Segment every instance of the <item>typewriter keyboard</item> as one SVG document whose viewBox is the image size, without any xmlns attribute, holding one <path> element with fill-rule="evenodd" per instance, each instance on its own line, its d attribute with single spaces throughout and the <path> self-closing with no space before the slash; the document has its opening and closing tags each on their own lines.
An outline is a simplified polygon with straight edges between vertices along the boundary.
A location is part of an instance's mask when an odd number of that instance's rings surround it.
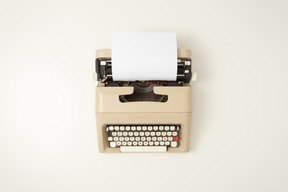
<svg viewBox="0 0 288 192">
<path fill-rule="evenodd" d="M 106 132 L 108 133 L 108 137 L 109 147 L 114 148 L 120 147 L 120 152 L 165 152 L 168 147 L 176 148 L 179 144 L 179 137 L 180 125 L 106 125 Z"/>
</svg>

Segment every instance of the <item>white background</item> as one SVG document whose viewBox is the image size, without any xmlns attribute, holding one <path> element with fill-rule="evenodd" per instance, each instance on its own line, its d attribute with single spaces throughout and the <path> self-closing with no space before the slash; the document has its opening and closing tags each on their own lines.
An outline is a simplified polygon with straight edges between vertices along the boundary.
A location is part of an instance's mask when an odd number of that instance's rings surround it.
<svg viewBox="0 0 288 192">
<path fill-rule="evenodd" d="M 0 0 L 0 158 L 0 192 L 54 192 L 134 191 L 145 192 L 149 191 L 240 192 L 288 192 L 287 180 L 288 176 L 288 123 L 287 119 L 288 105 L 288 74 L 287 1 L 213 1 L 170 1 L 166 0 L 120 1 L 84 1 L 40 1 Z M 98 150 L 94 110 L 94 88 L 97 84 L 93 80 L 95 49 L 111 48 L 111 36 L 113 31 L 176 32 L 178 39 L 178 47 L 191 49 L 193 53 L 193 62 L 198 73 L 198 81 L 193 84 L 193 117 L 190 152 L 179 154 L 100 154 Z"/>
</svg>

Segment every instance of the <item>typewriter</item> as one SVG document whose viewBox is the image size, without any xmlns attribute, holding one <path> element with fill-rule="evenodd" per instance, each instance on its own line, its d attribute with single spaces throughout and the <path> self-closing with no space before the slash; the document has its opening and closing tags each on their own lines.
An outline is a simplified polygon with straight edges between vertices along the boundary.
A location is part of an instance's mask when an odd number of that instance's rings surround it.
<svg viewBox="0 0 288 192">
<path fill-rule="evenodd" d="M 111 54 L 111 49 L 101 49 L 96 51 L 96 57 L 94 79 L 99 82 L 96 88 L 95 100 L 96 108 L 96 119 L 98 139 L 99 151 L 107 153 L 132 152 L 189 152 L 189 146 L 191 122 L 192 104 L 192 89 L 190 85 L 190 80 L 196 80 L 196 73 L 192 72 L 191 51 L 187 49 L 177 49 L 178 56 L 177 65 L 177 81 L 113 81 Z"/>
</svg>

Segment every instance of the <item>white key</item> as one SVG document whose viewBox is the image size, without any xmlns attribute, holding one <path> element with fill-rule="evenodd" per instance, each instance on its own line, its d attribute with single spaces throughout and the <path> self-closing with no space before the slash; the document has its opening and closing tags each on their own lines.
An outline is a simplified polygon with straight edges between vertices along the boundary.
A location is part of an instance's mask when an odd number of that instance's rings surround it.
<svg viewBox="0 0 288 192">
<path fill-rule="evenodd" d="M 152 137 L 152 141 L 156 141 L 157 139 L 157 137 Z"/>
<path fill-rule="evenodd" d="M 147 129 L 147 126 L 143 126 L 142 129 L 144 131 L 148 130 Z"/>
<path fill-rule="evenodd" d="M 173 132 L 172 134 L 173 136 L 177 136 L 177 132 Z"/>
<path fill-rule="evenodd" d="M 146 140 L 143 144 L 144 144 L 145 147 L 146 145 L 147 147 L 148 143 Z"/>
<path fill-rule="evenodd" d="M 106 128 L 106 132 L 109 132 L 109 128 L 107 126 Z"/>
<path fill-rule="evenodd" d="M 109 130 L 112 131 L 114 130 L 114 126 L 109 126 Z"/>
<path fill-rule="evenodd" d="M 131 128 L 132 131 L 135 131 L 136 129 L 135 125 L 134 127 L 133 125 Z"/>
<path fill-rule="evenodd" d="M 177 131 L 181 130 L 180 129 L 179 125 L 178 127 L 177 125 Z"/>
<path fill-rule="evenodd" d="M 144 132 L 140 132 L 140 134 L 139 132 L 140 136 L 144 137 L 142 136 L 144 136 Z"/>
<path fill-rule="evenodd" d="M 171 143 L 171 147 L 177 147 L 177 142 L 176 141 L 172 141 Z"/>
<path fill-rule="evenodd" d="M 141 142 L 140 140 L 138 143 L 139 146 L 142 146 L 143 144 L 142 140 Z"/>
<path fill-rule="evenodd" d="M 130 131 L 130 126 L 126 126 L 125 129 L 126 131 Z"/>
<path fill-rule="evenodd" d="M 160 144 L 162 146 L 166 143 L 163 141 L 161 141 Z"/>
<path fill-rule="evenodd" d="M 121 144 L 121 142 L 119 140 L 117 143 L 117 146 L 120 146 Z"/>
<path fill-rule="evenodd" d="M 124 141 L 124 137 L 119 137 L 120 142 L 121 141 Z"/>
<path fill-rule="evenodd" d="M 136 137 L 135 141 L 136 139 L 136 141 L 140 141 L 140 137 Z"/>
<path fill-rule="evenodd" d="M 120 126 L 120 131 L 124 131 L 125 129 L 125 127 L 124 126 Z"/>
<path fill-rule="evenodd" d="M 161 132 L 156 132 L 156 136 L 161 136 Z"/>
<path fill-rule="evenodd" d="M 167 132 L 167 136 L 171 136 L 172 134 L 172 132 Z"/>
<path fill-rule="evenodd" d="M 165 131 L 168 131 L 169 130 L 169 126 L 165 126 Z"/>
<path fill-rule="evenodd" d="M 159 126 L 159 130 L 162 131 L 164 130 L 164 127 L 163 126 Z"/>
<path fill-rule="evenodd" d="M 141 137 L 141 141 L 145 141 L 147 139 L 145 137 Z"/>
<path fill-rule="evenodd" d="M 134 132 L 134 136 L 138 136 L 139 134 L 139 132 Z"/>
<path fill-rule="evenodd" d="M 111 132 L 112 136 L 116 136 L 117 134 L 117 132 L 112 132 L 112 134 Z"/>
<path fill-rule="evenodd" d="M 148 131 L 152 131 L 152 126 L 148 126 Z"/>
<path fill-rule="evenodd" d="M 151 140 L 151 142 L 149 142 L 149 145 L 152 146 L 154 144 Z"/>
<path fill-rule="evenodd" d="M 158 129 L 158 126 L 154 126 L 153 129 L 155 131 L 159 130 Z"/>
<path fill-rule="evenodd" d="M 131 146 L 132 144 L 132 142 L 130 141 L 126 143 L 129 145 L 127 146 Z"/>
<path fill-rule="evenodd" d="M 129 134 L 127 132 L 123 132 L 123 136 L 127 136 Z"/>
<path fill-rule="evenodd" d="M 162 137 L 158 137 L 157 139 L 158 141 L 162 141 Z"/>
<path fill-rule="evenodd" d="M 175 130 L 175 126 L 170 126 L 170 130 L 173 131 Z"/>
<path fill-rule="evenodd" d="M 128 132 L 129 137 L 130 136 L 133 136 L 133 132 Z"/>
<path fill-rule="evenodd" d="M 149 136 L 150 134 L 150 132 L 145 132 L 145 136 Z"/>
<path fill-rule="evenodd" d="M 173 139 L 173 137 L 168 137 L 168 141 L 172 141 Z"/>
<path fill-rule="evenodd" d="M 170 144 L 169 140 L 168 142 L 167 140 L 165 143 L 166 146 L 169 146 Z"/>
<path fill-rule="evenodd" d="M 156 141 L 155 140 L 154 145 L 158 146 L 160 144 L 158 143 L 160 142 Z"/>
<path fill-rule="evenodd" d="M 166 132 L 162 132 L 162 136 L 166 136 Z"/>
<path fill-rule="evenodd" d="M 114 141 L 118 141 L 118 137 L 114 137 Z"/>
<path fill-rule="evenodd" d="M 121 146 L 120 148 L 120 152 L 165 152 L 167 151 L 167 147 L 165 146 L 157 146 L 159 147 L 151 146 L 140 146 L 142 147 L 137 146 L 133 147 L 135 146 Z"/>
<path fill-rule="evenodd" d="M 119 126 L 115 126 L 115 131 L 119 131 Z"/>
<path fill-rule="evenodd" d="M 137 131 L 141 131 L 141 126 L 137 126 Z"/>
<path fill-rule="evenodd" d="M 155 132 L 150 132 L 151 137 L 152 136 L 155 136 Z"/>
<path fill-rule="evenodd" d="M 118 137 L 119 136 L 122 136 L 122 132 L 117 132 Z"/>
<path fill-rule="evenodd" d="M 126 146 L 127 144 L 124 140 L 122 143 L 123 146 Z"/>
<path fill-rule="evenodd" d="M 136 139 L 134 137 L 130 137 L 130 141 L 134 141 Z"/>
<path fill-rule="evenodd" d="M 113 139 L 113 137 L 108 137 L 108 141 L 112 141 Z"/>
<path fill-rule="evenodd" d="M 129 141 L 129 137 L 125 137 L 124 139 L 125 141 Z"/>
<path fill-rule="evenodd" d="M 148 141 L 151 141 L 151 137 L 146 137 L 147 142 Z"/>
<path fill-rule="evenodd" d="M 169 139 L 167 137 L 163 137 L 163 141 L 167 141 Z"/>
<path fill-rule="evenodd" d="M 137 142 L 134 141 L 133 144 L 135 146 L 137 146 Z"/>
</svg>

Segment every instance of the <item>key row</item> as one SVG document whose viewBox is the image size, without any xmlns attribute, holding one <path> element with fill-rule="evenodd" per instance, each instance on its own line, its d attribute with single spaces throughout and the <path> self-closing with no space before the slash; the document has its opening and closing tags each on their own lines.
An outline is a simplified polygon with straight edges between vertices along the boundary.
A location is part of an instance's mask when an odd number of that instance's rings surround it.
<svg viewBox="0 0 288 192">
<path fill-rule="evenodd" d="M 131 136 L 129 137 L 136 136 L 147 136 L 145 137 L 150 136 L 177 136 L 178 134 L 179 133 L 175 131 L 173 132 L 167 131 L 169 132 L 142 132 L 144 131 L 140 132 L 130 132 L 132 131 L 128 132 L 124 131 L 125 132 L 117 132 L 113 131 L 112 133 L 111 131 L 111 136 Z"/>
<path fill-rule="evenodd" d="M 177 137 L 108 137 L 108 141 L 177 141 L 180 139 Z"/>
<path fill-rule="evenodd" d="M 146 140 L 145 142 L 139 141 L 140 142 L 133 141 L 135 142 L 127 141 L 129 142 L 123 141 L 124 142 L 116 141 L 118 142 L 113 141 L 109 143 L 109 145 L 112 149 L 113 148 L 121 146 L 166 146 L 177 147 L 178 143 L 176 141 L 168 142 L 170 141 L 163 142 L 165 141 L 159 141 L 161 142 L 157 141 L 153 142 L 154 141 L 147 142 Z"/>
<path fill-rule="evenodd" d="M 111 126 L 107 126 L 106 129 L 107 133 L 109 131 L 148 131 L 159 131 L 173 131 L 178 130 L 181 128 L 178 126 L 155 126 L 157 125 L 153 126 L 117 126 L 109 125 Z"/>
</svg>

